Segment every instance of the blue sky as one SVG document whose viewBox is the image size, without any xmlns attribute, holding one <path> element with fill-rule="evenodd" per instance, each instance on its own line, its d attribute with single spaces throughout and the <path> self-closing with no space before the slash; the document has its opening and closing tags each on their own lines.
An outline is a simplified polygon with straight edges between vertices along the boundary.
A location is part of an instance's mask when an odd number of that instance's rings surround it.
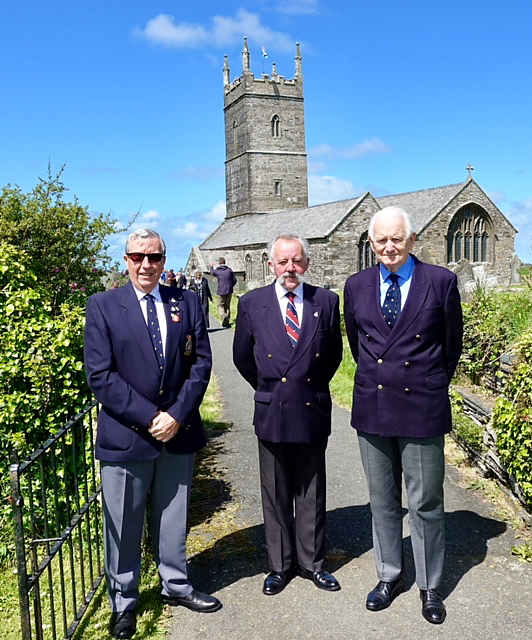
<svg viewBox="0 0 532 640">
<path fill-rule="evenodd" d="M 248 37 L 254 74 L 270 73 L 274 61 L 280 75 L 293 78 L 296 41 L 302 44 L 310 205 L 351 197 L 370 191 L 377 196 L 464 182 L 468 163 L 475 167 L 474 178 L 518 229 L 517 251 L 522 260 L 532 262 L 532 55 L 530 47 L 532 4 L 529 0 L 412 1 L 382 0 L 275 0 L 182 2 L 175 0 L 78 2 L 59 0 L 47 3 L 30 0 L 5 5 L 0 26 L 1 97 L 0 102 L 0 185 L 17 184 L 26 192 L 47 174 L 48 161 L 56 172 L 64 165 L 63 182 L 92 212 L 108 212 L 123 223 L 139 212 L 136 226 L 150 226 L 162 232 L 168 244 L 167 268 L 184 266 L 191 246 L 199 244 L 222 220 L 225 212 L 223 96 L 223 56 L 228 53 L 232 80 L 241 74 L 243 36 Z M 114 257 L 122 259 L 123 236 L 109 238 Z M 266 61 L 260 56 L 263 44 L 269 53 Z"/>
</svg>

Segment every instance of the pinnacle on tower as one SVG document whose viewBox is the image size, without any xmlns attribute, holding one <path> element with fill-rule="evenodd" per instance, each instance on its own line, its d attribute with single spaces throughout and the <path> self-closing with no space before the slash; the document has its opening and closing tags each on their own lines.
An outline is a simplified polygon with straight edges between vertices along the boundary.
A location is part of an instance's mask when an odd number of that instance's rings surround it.
<svg viewBox="0 0 532 640">
<path fill-rule="evenodd" d="M 249 53 L 247 37 L 244 37 L 244 48 L 242 54 L 243 72 L 245 73 L 249 73 L 250 71 L 250 53 Z"/>
<path fill-rule="evenodd" d="M 295 76 L 302 79 L 302 59 L 300 49 L 300 43 L 296 43 L 295 69 Z"/>
<path fill-rule="evenodd" d="M 224 63 L 223 74 L 224 86 L 226 86 L 230 84 L 230 72 L 228 60 L 228 56 L 226 53 L 224 56 Z"/>
</svg>

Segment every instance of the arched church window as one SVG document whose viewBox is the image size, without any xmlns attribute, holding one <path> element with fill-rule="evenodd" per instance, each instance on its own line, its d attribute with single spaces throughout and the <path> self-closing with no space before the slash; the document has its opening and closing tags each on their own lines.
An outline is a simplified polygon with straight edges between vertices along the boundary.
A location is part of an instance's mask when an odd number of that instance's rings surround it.
<svg viewBox="0 0 532 640">
<path fill-rule="evenodd" d="M 232 128 L 233 126 L 233 142 L 236 144 L 238 141 L 238 131 L 237 133 L 238 126 L 236 120 L 234 120 L 233 123 Z"/>
<path fill-rule="evenodd" d="M 454 260 L 455 262 L 459 262 L 462 258 L 462 244 L 463 236 L 462 234 L 459 230 L 455 235 L 455 241 Z"/>
<path fill-rule="evenodd" d="M 472 204 L 464 207 L 457 212 L 451 221 L 447 233 L 447 263 L 456 263 L 465 258 L 474 263 L 479 262 L 485 262 L 490 260 L 491 238 L 493 234 L 493 227 L 490 217 L 480 206 Z"/>
<path fill-rule="evenodd" d="M 477 231 L 474 236 L 474 250 L 473 261 L 477 263 L 480 259 L 481 249 L 481 237 L 479 232 Z"/>
<path fill-rule="evenodd" d="M 358 253 L 359 259 L 358 270 L 360 271 L 370 267 L 376 264 L 375 254 L 372 249 L 369 239 L 367 231 L 361 235 L 358 245 Z"/>
<path fill-rule="evenodd" d="M 486 263 L 489 259 L 489 235 L 487 231 L 482 232 L 481 245 L 481 261 Z"/>
<path fill-rule="evenodd" d="M 263 280 L 267 280 L 270 274 L 270 272 L 268 262 L 269 261 L 268 254 L 264 252 L 261 259 L 262 264 Z"/>
<path fill-rule="evenodd" d="M 470 232 L 469 231 L 465 233 L 464 240 L 464 257 L 469 260 L 471 261 L 471 251 L 472 237 Z"/>
<path fill-rule="evenodd" d="M 272 116 L 271 123 L 271 135 L 275 138 L 280 137 L 280 120 L 279 116 L 276 114 Z"/>
<path fill-rule="evenodd" d="M 245 260 L 245 274 L 246 280 L 250 280 L 252 277 L 252 259 L 250 255 L 246 253 Z"/>
</svg>

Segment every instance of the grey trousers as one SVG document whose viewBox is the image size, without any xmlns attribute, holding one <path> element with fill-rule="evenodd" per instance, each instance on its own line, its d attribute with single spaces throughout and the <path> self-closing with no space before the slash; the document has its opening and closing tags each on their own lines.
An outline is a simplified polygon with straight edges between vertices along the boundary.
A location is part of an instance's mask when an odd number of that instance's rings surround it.
<svg viewBox="0 0 532 640">
<path fill-rule="evenodd" d="M 170 454 L 164 447 L 159 457 L 146 461 L 113 463 L 101 462 L 104 518 L 105 568 L 112 611 L 134 610 L 139 596 L 138 584 L 141 565 L 141 546 L 147 500 L 150 498 L 152 531 L 155 558 L 162 583 L 163 595 L 186 596 L 193 590 L 187 578 L 186 544 L 187 510 L 194 464 L 194 454 Z"/>
<path fill-rule="evenodd" d="M 403 574 L 402 511 L 402 474 L 404 477 L 408 501 L 409 519 L 417 585 L 421 590 L 438 588 L 442 578 L 445 549 L 445 531 L 443 493 L 444 469 L 444 436 L 429 438 L 380 437 L 375 435 L 358 432 L 358 437 L 362 461 L 368 484 L 372 517 L 376 569 L 379 579 L 388 582 L 398 579 Z"/>
</svg>

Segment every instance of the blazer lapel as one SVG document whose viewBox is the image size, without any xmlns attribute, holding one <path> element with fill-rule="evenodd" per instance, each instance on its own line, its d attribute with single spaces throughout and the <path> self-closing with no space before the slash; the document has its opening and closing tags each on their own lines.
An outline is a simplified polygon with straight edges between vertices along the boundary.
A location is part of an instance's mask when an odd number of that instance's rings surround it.
<svg viewBox="0 0 532 640">
<path fill-rule="evenodd" d="M 390 335 L 391 331 L 384 318 L 381 307 L 380 300 L 380 269 L 378 265 L 376 265 L 369 270 L 368 275 L 369 276 L 365 292 L 366 297 L 365 302 L 369 311 L 369 316 L 374 319 L 374 325 L 376 329 L 382 336 L 386 338 Z"/>
<path fill-rule="evenodd" d="M 426 278 L 423 264 L 414 258 L 416 262 L 407 299 L 396 323 L 392 330 L 391 330 L 387 347 L 395 341 L 397 337 L 403 334 L 408 327 L 420 313 L 422 309 L 429 291 L 430 284 Z"/>
<path fill-rule="evenodd" d="M 181 289 L 160 286 L 160 292 L 166 319 L 167 327 L 167 331 L 165 347 L 165 368 L 163 371 L 163 377 L 166 370 L 166 363 L 172 361 L 180 343 L 183 326 L 183 313 L 184 297 Z"/>
<path fill-rule="evenodd" d="M 301 358 L 312 342 L 318 327 L 322 308 L 310 293 L 309 287 L 303 283 L 303 319 L 298 342 L 295 348 L 290 347 L 292 351 L 292 357 L 290 363 L 291 366 Z"/>
<path fill-rule="evenodd" d="M 122 309 L 122 316 L 125 326 L 127 326 L 138 345 L 139 349 L 144 355 L 155 373 L 160 377 L 160 370 L 146 323 L 135 291 L 133 286 L 130 282 L 123 290 L 123 294 L 120 302 Z"/>
<path fill-rule="evenodd" d="M 264 300 L 262 310 L 262 317 L 266 327 L 275 342 L 281 351 L 287 358 L 291 358 L 294 350 L 291 345 L 285 329 L 284 320 L 281 313 L 279 303 L 275 291 L 275 282 L 270 287 Z"/>
</svg>

